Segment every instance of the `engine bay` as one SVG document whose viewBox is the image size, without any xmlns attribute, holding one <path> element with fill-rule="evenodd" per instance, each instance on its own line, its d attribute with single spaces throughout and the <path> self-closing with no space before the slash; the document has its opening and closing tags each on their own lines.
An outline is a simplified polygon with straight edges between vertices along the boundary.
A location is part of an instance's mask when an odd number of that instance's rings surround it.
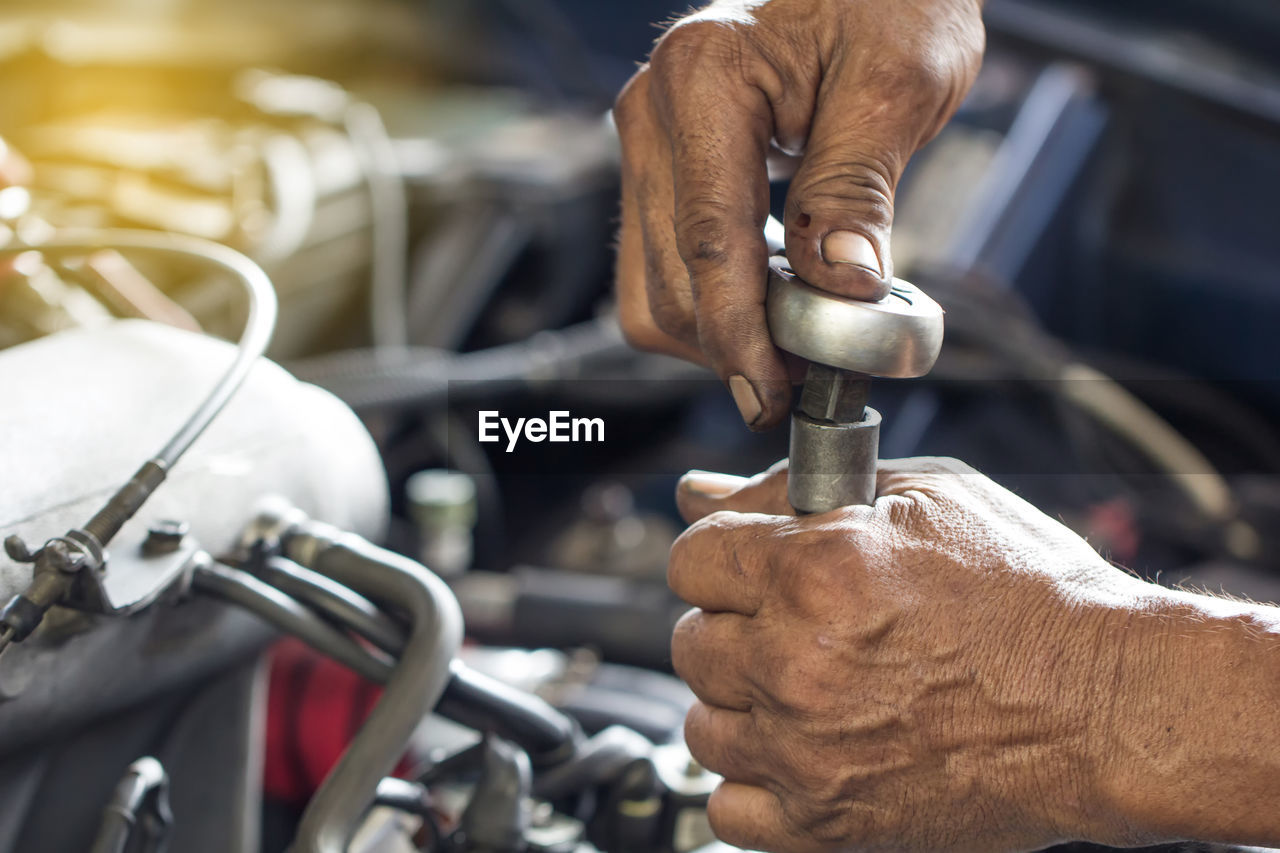
<svg viewBox="0 0 1280 853">
<path fill-rule="evenodd" d="M 672 497 L 689 468 L 752 475 L 788 455 L 787 431 L 749 433 L 719 379 L 703 367 L 630 348 L 619 327 L 612 285 L 621 155 L 608 107 L 632 59 L 588 38 L 592 9 L 547 2 L 277 2 L 215 4 L 16 4 L 0 16 L 0 391 L 0 587 L 6 607 L 0 642 L 0 851 L 506 851 L 672 853 L 719 850 L 704 812 L 718 779 L 688 754 L 681 731 L 694 694 L 672 673 L 670 634 L 687 607 L 666 585 L 667 554 L 684 527 Z M 1128 63 L 1104 49 L 1120 25 L 1087 4 L 991 0 L 987 63 L 955 121 L 915 158 L 898 192 L 896 267 L 946 309 L 947 341 L 927 378 L 876 381 L 880 457 L 958 456 L 1012 489 L 1141 577 L 1264 601 L 1280 600 L 1280 387 L 1274 378 L 1277 245 L 1264 221 L 1279 181 L 1280 75 L 1243 46 L 1205 36 L 1181 65 Z M 1184 46 L 1141 17 L 1122 30 L 1159 57 Z M 1222 168 L 1211 174 L 1186 163 L 1208 145 Z M 648 3 L 646 22 L 674 11 Z"/>
</svg>

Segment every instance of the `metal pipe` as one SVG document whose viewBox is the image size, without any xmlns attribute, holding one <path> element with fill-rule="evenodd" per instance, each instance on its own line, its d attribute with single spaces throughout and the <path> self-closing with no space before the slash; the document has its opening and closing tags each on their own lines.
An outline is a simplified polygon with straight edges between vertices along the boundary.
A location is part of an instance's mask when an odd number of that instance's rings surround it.
<svg viewBox="0 0 1280 853">
<path fill-rule="evenodd" d="M 408 203 L 402 178 L 396 163 L 396 151 L 379 111 L 369 103 L 351 102 L 344 112 L 343 123 L 356 151 L 368 190 L 371 210 L 373 251 L 371 264 L 370 307 L 373 340 L 377 348 L 404 348 L 408 342 L 406 288 L 409 238 L 408 233 Z"/>
<path fill-rule="evenodd" d="M 354 536 L 315 522 L 305 522 L 286 538 L 285 555 L 382 605 L 405 612 L 411 626 L 408 639 L 382 697 L 362 729 L 306 808 L 291 850 L 297 853 L 343 853 L 364 815 L 374 801 L 379 783 L 393 770 L 415 728 L 440 699 L 451 676 L 450 664 L 462 643 L 462 616 L 449 586 L 418 563 Z"/>
<path fill-rule="evenodd" d="M 197 591 L 212 595 L 244 608 L 283 631 L 297 637 L 318 651 L 336 660 L 366 678 L 378 683 L 386 683 L 393 670 L 392 664 L 376 657 L 367 649 L 357 644 L 346 634 L 291 597 L 244 571 L 217 564 L 196 567 L 192 577 L 192 587 Z"/>
<path fill-rule="evenodd" d="M 398 351 L 354 350 L 316 357 L 288 365 L 294 376 L 327 389 L 358 411 L 397 408 L 424 408 L 481 391 L 486 395 L 522 388 L 533 382 L 578 377 L 582 365 L 616 357 L 635 357 L 635 352 L 626 343 L 614 317 L 606 317 L 587 321 L 523 341 L 465 354 L 454 354 L 430 348 L 410 348 Z"/>
<path fill-rule="evenodd" d="M 407 633 L 402 625 L 380 610 L 366 598 L 325 576 L 305 568 L 283 557 L 271 557 L 257 572 L 257 576 L 270 585 L 316 610 L 339 625 L 354 632 L 389 654 L 399 656 L 407 640 Z"/>
<path fill-rule="evenodd" d="M 582 732 L 572 719 L 537 696 L 521 691 L 472 669 L 458 659 L 449 665 L 452 676 L 435 711 L 444 717 L 478 731 L 493 733 L 526 749 L 537 765 L 551 764 L 569 758 Z M 340 627 L 350 629 L 396 659 L 403 653 L 406 637 L 403 627 L 369 600 L 336 582 L 284 558 L 277 557 L 269 559 L 257 574 L 263 581 L 335 621 Z M 343 636 L 318 629 L 313 618 L 299 624 L 292 609 L 286 614 L 273 605 L 270 613 L 261 599 L 253 601 L 257 613 L 283 629 L 297 634 L 292 625 L 303 627 L 310 633 L 300 637 L 315 649 L 335 657 L 378 683 L 385 683 L 393 668 Z"/>
<path fill-rule="evenodd" d="M 145 757 L 133 763 L 117 785 L 110 801 L 104 810 L 103 820 L 91 849 L 92 853 L 123 853 L 138 826 L 147 839 L 142 845 L 135 845 L 135 849 L 148 853 L 162 849 L 165 836 L 172 821 L 168 800 L 169 778 L 162 764 L 153 757 Z M 151 814 L 143 812 L 149 802 L 151 807 Z"/>
</svg>

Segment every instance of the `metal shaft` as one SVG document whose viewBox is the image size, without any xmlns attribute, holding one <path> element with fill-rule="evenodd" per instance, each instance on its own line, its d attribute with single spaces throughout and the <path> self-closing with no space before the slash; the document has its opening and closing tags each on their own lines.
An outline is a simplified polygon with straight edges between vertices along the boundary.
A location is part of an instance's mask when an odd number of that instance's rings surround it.
<svg viewBox="0 0 1280 853">
<path fill-rule="evenodd" d="M 863 374 L 811 362 L 799 400 L 792 416 L 790 444 L 789 501 L 799 514 L 826 513 L 843 506 L 873 504 L 876 496 L 876 466 L 881 418 L 878 412 L 866 405 L 869 396 L 870 378 Z"/>
</svg>

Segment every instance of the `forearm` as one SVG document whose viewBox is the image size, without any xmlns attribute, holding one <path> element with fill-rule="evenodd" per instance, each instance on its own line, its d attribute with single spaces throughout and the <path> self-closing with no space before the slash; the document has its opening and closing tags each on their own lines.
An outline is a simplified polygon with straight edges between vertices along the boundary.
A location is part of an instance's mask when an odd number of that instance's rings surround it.
<svg viewBox="0 0 1280 853">
<path fill-rule="evenodd" d="M 1159 592 L 1121 624 L 1124 664 L 1116 683 L 1115 705 L 1103 746 L 1107 757 L 1099 766 L 1107 778 L 1099 779 L 1106 799 L 1139 840 L 1195 840 L 1280 846 L 1280 702 L 1280 609 L 1178 592 Z"/>
</svg>

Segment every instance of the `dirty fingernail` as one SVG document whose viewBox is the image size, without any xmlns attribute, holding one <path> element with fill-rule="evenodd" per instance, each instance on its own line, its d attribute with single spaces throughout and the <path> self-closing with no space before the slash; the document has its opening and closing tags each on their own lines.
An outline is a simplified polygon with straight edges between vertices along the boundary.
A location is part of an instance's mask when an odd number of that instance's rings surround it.
<svg viewBox="0 0 1280 853">
<path fill-rule="evenodd" d="M 699 496 L 713 498 L 722 498 L 734 493 L 742 488 L 748 480 L 745 478 L 713 472 L 698 470 L 691 470 L 680 480 L 680 487 Z"/>
<path fill-rule="evenodd" d="M 732 375 L 729 380 L 729 385 L 732 395 L 744 421 L 749 425 L 753 424 L 762 414 L 762 405 L 751 383 L 743 375 Z"/>
<path fill-rule="evenodd" d="M 824 239 L 822 245 L 823 259 L 829 263 L 842 263 L 861 267 L 873 273 L 878 277 L 883 277 L 880 261 L 874 247 L 868 238 L 859 233 L 847 231 L 836 231 L 828 234 Z"/>
</svg>

